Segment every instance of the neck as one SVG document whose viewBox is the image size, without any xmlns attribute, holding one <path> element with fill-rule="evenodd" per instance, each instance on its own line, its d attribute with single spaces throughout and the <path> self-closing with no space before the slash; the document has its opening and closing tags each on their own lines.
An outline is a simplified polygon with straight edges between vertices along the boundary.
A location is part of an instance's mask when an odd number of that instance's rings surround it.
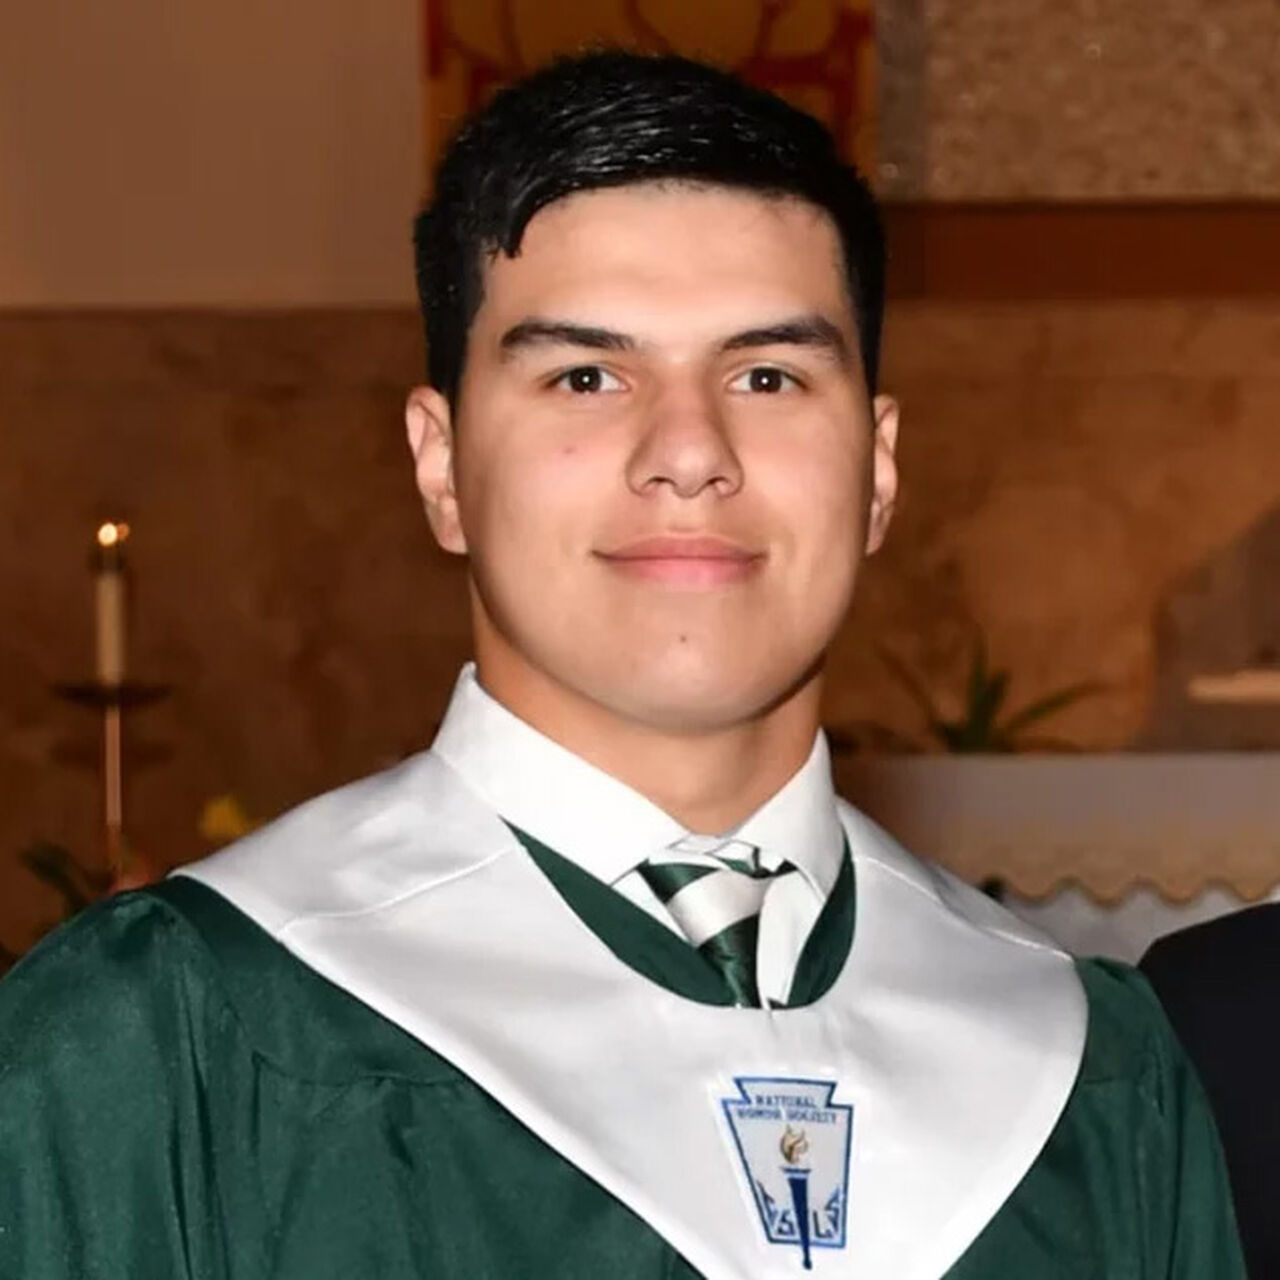
<svg viewBox="0 0 1280 1280">
<path fill-rule="evenodd" d="M 476 645 L 480 685 L 511 712 L 549 738 L 641 794 L 692 832 L 714 834 L 733 829 L 758 809 L 791 779 L 810 756 L 819 722 L 820 675 L 813 675 L 783 700 L 745 720 L 724 726 L 674 730 L 628 718 L 522 663 L 518 671 L 483 645 Z"/>
</svg>

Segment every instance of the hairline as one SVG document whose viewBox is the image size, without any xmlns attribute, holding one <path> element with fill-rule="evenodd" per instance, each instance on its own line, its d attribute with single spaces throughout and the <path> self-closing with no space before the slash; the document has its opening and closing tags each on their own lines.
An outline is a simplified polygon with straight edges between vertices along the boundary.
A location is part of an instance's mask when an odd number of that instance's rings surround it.
<svg viewBox="0 0 1280 1280">
<path fill-rule="evenodd" d="M 779 186 L 752 184 L 696 175 L 674 174 L 645 176 L 614 182 L 601 182 L 566 192 L 534 208 L 523 221 L 512 228 L 506 244 L 498 235 L 479 245 L 479 286 L 472 314 L 464 329 L 459 370 L 451 408 L 457 413 L 469 355 L 471 333 L 485 297 L 486 275 L 499 256 L 518 257 L 529 226 L 539 214 L 576 197 L 587 196 L 600 192 L 647 188 L 658 190 L 715 192 L 725 191 L 757 198 L 766 203 L 801 205 L 820 217 L 833 232 L 838 257 L 834 265 L 853 321 L 856 344 L 852 353 L 862 365 L 862 318 L 852 278 L 852 269 L 838 220 L 830 210 L 817 201 L 800 192 Z M 863 377 L 869 381 L 869 371 L 863 368 Z"/>
</svg>

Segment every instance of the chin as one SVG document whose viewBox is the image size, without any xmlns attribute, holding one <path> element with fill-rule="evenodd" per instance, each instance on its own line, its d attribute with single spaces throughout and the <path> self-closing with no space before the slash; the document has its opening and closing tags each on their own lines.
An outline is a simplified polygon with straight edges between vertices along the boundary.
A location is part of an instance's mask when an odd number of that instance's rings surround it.
<svg viewBox="0 0 1280 1280">
<path fill-rule="evenodd" d="M 627 679 L 607 682 L 612 686 L 600 700 L 624 718 L 662 732 L 687 734 L 710 733 L 740 725 L 763 716 L 803 682 L 763 679 L 760 672 L 734 673 L 721 666 L 715 671 L 665 673 L 653 670 L 629 673 Z"/>
</svg>

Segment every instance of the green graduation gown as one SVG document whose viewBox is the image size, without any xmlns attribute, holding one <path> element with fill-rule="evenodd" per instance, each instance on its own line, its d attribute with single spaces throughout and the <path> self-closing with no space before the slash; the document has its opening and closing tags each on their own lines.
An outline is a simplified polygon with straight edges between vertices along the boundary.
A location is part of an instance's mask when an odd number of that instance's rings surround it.
<svg viewBox="0 0 1280 1280">
<path fill-rule="evenodd" d="M 533 1134 L 448 1061 L 295 958 L 245 915 L 205 885 L 180 878 L 99 904 L 48 939 L 0 984 L 0 1280 L 519 1280 L 682 1280 L 698 1273 L 642 1219 Z M 1122 965 L 1083 960 L 1077 968 L 1089 1002 L 1084 1056 L 1067 1105 L 1033 1166 L 948 1274 L 951 1280 L 1234 1280 L 1244 1276 L 1217 1138 L 1196 1081 L 1142 977 Z M 695 1000 L 725 999 L 688 947 L 640 911 L 532 841 L 526 845 L 563 897 L 621 960 Z M 825 990 L 842 964 L 855 928 L 855 888 L 849 863 L 802 958 L 793 998 L 801 1003 Z"/>
</svg>

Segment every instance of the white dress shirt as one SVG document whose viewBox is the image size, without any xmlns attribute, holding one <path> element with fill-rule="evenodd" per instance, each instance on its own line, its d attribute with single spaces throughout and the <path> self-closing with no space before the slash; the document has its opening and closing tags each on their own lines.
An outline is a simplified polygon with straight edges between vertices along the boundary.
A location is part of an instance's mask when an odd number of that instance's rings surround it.
<svg viewBox="0 0 1280 1280">
<path fill-rule="evenodd" d="M 433 748 L 498 815 L 607 884 L 675 932 L 681 931 L 635 868 L 653 856 L 684 852 L 743 857 L 758 848 L 761 866 L 772 869 L 786 859 L 798 869 L 772 882 L 761 909 L 756 980 L 762 997 L 775 1003 L 787 1000 L 799 955 L 839 874 L 843 845 L 825 737 L 819 732 L 807 761 L 779 791 L 734 830 L 723 833 L 693 833 L 636 791 L 572 753 L 515 716 L 480 687 L 473 663 L 463 668 Z"/>
</svg>

